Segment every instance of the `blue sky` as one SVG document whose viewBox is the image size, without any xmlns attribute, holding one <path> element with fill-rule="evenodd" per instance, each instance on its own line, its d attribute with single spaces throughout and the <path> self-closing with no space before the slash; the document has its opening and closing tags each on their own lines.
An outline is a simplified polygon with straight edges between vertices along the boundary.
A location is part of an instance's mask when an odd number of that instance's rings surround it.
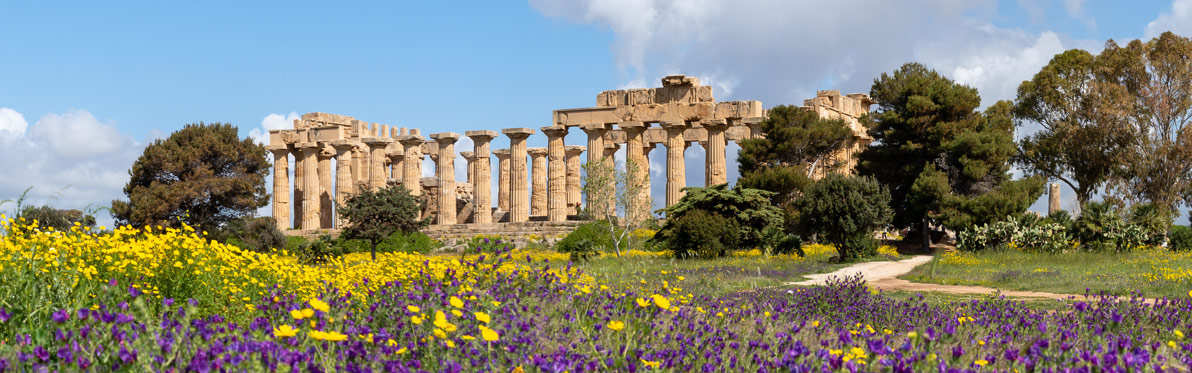
<svg viewBox="0 0 1192 373">
<path fill-rule="evenodd" d="M 758 99 L 766 105 L 799 104 L 820 88 L 866 93 L 874 77 L 911 60 L 920 61 L 980 90 L 987 103 L 1012 97 L 1015 88 L 1056 53 L 1073 47 L 1099 51 L 1107 38 L 1121 41 L 1150 37 L 1166 29 L 1192 36 L 1192 1 L 875 1 L 863 0 L 843 2 L 674 0 L 640 1 L 538 1 L 523 2 L 119 2 L 0 2 L 0 145 L 7 156 L 0 160 L 0 200 L 12 198 L 31 185 L 30 201 L 74 208 L 103 205 L 120 196 L 128 168 L 145 144 L 192 122 L 230 122 L 246 137 L 283 124 L 287 115 L 326 111 L 390 125 L 421 128 L 424 133 L 546 126 L 552 109 L 592 106 L 596 92 L 609 89 L 656 86 L 660 77 L 674 72 L 698 76 L 716 89 L 717 100 Z M 702 185 L 702 166 L 689 172 L 690 185 Z M 692 163 L 702 160 L 702 150 L 695 147 L 687 153 Z M 652 160 L 658 168 L 665 150 L 659 146 Z M 655 199 L 662 200 L 664 183 L 655 182 Z M 583 135 L 572 134 L 567 143 L 583 145 Z M 546 144 L 540 135 L 530 145 Z"/>
</svg>

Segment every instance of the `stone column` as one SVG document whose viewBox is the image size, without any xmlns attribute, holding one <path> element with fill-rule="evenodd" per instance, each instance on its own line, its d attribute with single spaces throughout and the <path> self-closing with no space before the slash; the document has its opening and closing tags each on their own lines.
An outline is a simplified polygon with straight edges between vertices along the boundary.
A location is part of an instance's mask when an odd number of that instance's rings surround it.
<svg viewBox="0 0 1192 373">
<path fill-rule="evenodd" d="M 473 184 L 474 176 L 474 163 L 475 159 L 473 151 L 462 151 L 464 152 L 459 152 L 460 156 L 466 161 L 466 184 Z"/>
<path fill-rule="evenodd" d="M 320 193 L 318 175 L 318 154 L 321 149 L 317 147 L 317 143 L 304 143 L 299 145 L 301 149 L 303 161 L 303 204 L 301 229 L 306 230 L 310 230 L 317 229 L 320 225 L 320 217 L 319 212 L 320 208 L 319 197 Z"/>
<path fill-rule="evenodd" d="M 370 147 L 369 172 L 369 189 L 376 190 L 385 187 L 388 178 L 385 172 L 386 148 L 393 139 L 376 137 L 362 139 L 362 141 Z"/>
<path fill-rule="evenodd" d="M 498 184 L 497 211 L 510 211 L 509 203 L 510 171 L 510 149 L 497 149 L 493 151 L 493 155 L 497 157 L 498 161 Z"/>
<path fill-rule="evenodd" d="M 652 198 L 652 188 L 651 183 L 652 177 L 650 169 L 650 154 L 656 146 L 656 143 L 650 143 L 643 138 L 643 151 L 642 155 L 643 163 L 642 165 L 643 171 L 642 177 L 643 187 L 645 195 Z M 648 207 L 652 210 L 652 206 Z M 651 204 L 653 203 L 651 199 Z"/>
<path fill-rule="evenodd" d="M 566 184 L 567 206 L 568 214 L 576 214 L 580 211 L 580 207 L 582 195 L 581 174 L 581 167 L 580 156 L 585 150 L 585 146 L 565 146 L 566 166 Z"/>
<path fill-rule="evenodd" d="M 603 156 L 599 162 L 608 162 L 610 166 L 615 167 L 614 160 L 615 162 L 615 154 L 622 145 L 609 141 L 604 143 L 604 149 Z M 615 193 L 615 187 L 608 190 L 608 194 L 603 197 L 606 202 L 607 210 L 615 213 L 617 209 L 617 203 Z M 615 183 L 615 179 L 609 181 Z"/>
<path fill-rule="evenodd" d="M 549 160 L 548 166 L 547 197 L 547 215 L 549 221 L 565 221 L 568 214 L 567 202 L 565 150 L 564 139 L 569 130 L 563 126 L 548 126 L 541 129 L 548 138 L 548 145 L 547 149 Z"/>
<path fill-rule="evenodd" d="M 422 195 L 421 180 L 421 170 L 422 160 L 421 147 L 424 140 L 421 136 L 417 135 L 400 136 L 400 140 L 403 145 L 405 152 L 403 170 L 402 185 L 410 191 L 411 195 L 417 196 Z"/>
<path fill-rule="evenodd" d="M 337 153 L 336 158 L 336 180 L 335 184 L 336 198 L 336 228 L 344 228 L 344 220 L 338 215 L 338 209 L 343 207 L 347 198 L 355 192 L 355 181 L 353 176 L 354 172 L 352 168 L 354 163 L 353 154 L 356 144 L 350 140 L 336 140 L 331 143 L 334 147 Z"/>
<path fill-rule="evenodd" d="M 606 124 L 590 124 L 581 126 L 581 129 L 587 134 L 588 138 L 587 149 L 589 149 L 587 162 L 592 163 L 600 161 L 604 159 L 605 155 L 602 149 L 604 149 L 605 145 L 603 140 L 605 135 L 609 130 Z"/>
<path fill-rule="evenodd" d="M 273 196 L 272 215 L 276 222 L 277 228 L 283 231 L 290 228 L 289 200 L 290 201 L 288 156 L 290 152 L 286 145 L 270 145 L 265 148 L 272 153 L 274 161 L 273 172 Z"/>
<path fill-rule="evenodd" d="M 701 122 L 707 133 L 706 158 L 706 177 L 705 186 L 710 187 L 716 185 L 727 183 L 727 174 L 725 156 L 725 131 L 727 127 L 726 121 L 722 120 L 709 120 Z"/>
<path fill-rule="evenodd" d="M 510 139 L 510 222 L 524 222 L 529 220 L 527 180 L 527 158 L 526 139 L 535 131 L 529 128 L 512 128 L 502 130 L 503 134 L 507 135 Z"/>
<path fill-rule="evenodd" d="M 293 218 L 292 227 L 300 228 L 304 218 L 303 214 L 305 194 L 305 164 L 302 150 L 297 143 L 293 144 L 292 153 L 295 159 L 293 183 L 293 201 L 292 199 Z"/>
<path fill-rule="evenodd" d="M 530 216 L 542 216 L 546 215 L 547 207 L 547 174 L 546 157 L 548 152 L 546 148 L 528 148 L 527 151 L 532 161 L 531 184 L 532 193 L 530 198 L 531 204 L 531 209 Z"/>
<path fill-rule="evenodd" d="M 685 123 L 675 123 L 670 122 L 662 124 L 667 134 L 667 181 L 666 204 L 668 206 L 674 205 L 681 199 L 684 194 L 683 189 L 685 186 L 685 156 L 686 143 L 683 133 L 688 127 Z"/>
<path fill-rule="evenodd" d="M 620 122 L 618 125 L 626 134 L 626 172 L 628 179 L 636 183 L 644 183 L 648 173 L 648 164 L 645 158 L 644 151 L 643 134 L 646 129 L 645 123 L 635 121 Z M 640 203 L 648 198 L 649 194 L 648 188 L 640 192 L 634 199 L 637 203 L 632 204 L 639 207 Z M 638 214 L 642 212 L 634 210 L 634 214 Z"/>
<path fill-rule="evenodd" d="M 335 150 L 331 145 L 320 143 L 318 157 L 319 187 L 319 216 L 320 228 L 325 229 L 330 229 L 334 227 L 334 223 L 335 217 L 333 203 L 333 184 L 332 177 L 331 160 L 336 154 Z"/>
<path fill-rule="evenodd" d="M 748 127 L 749 131 L 747 139 L 760 139 L 764 138 L 760 126 L 763 118 L 758 117 L 756 118 L 743 118 L 742 121 L 743 124 Z"/>
<path fill-rule="evenodd" d="M 1048 215 L 1052 214 L 1058 211 L 1062 210 L 1061 199 L 1061 193 L 1060 184 L 1054 182 L 1049 185 Z"/>
<path fill-rule="evenodd" d="M 387 158 L 390 164 L 390 168 L 386 172 L 389 176 L 389 178 L 398 181 L 402 180 L 404 169 L 404 162 L 405 152 L 404 147 L 399 140 L 400 136 L 396 136 L 399 138 L 393 138 L 393 141 L 387 146 L 386 153 Z"/>
<path fill-rule="evenodd" d="M 474 146 L 474 157 L 473 170 L 474 174 L 472 178 L 475 212 L 473 222 L 479 224 L 487 224 L 492 222 L 491 180 L 490 157 L 490 141 L 499 135 L 494 131 L 468 131 L 464 134 L 473 140 Z"/>
<path fill-rule="evenodd" d="M 437 224 L 442 225 L 456 224 L 457 218 L 454 166 L 455 155 L 454 144 L 459 138 L 459 134 L 447 132 L 431 134 L 430 137 L 438 143 L 438 158 L 436 164 L 438 191 L 438 205 Z"/>
</svg>

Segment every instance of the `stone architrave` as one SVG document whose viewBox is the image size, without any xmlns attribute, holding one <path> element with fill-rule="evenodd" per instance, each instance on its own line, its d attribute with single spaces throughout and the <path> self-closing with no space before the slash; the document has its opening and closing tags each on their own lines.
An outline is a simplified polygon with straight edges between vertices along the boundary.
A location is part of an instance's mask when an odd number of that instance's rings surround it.
<svg viewBox="0 0 1192 373">
<path fill-rule="evenodd" d="M 567 206 L 568 214 L 576 214 L 580 211 L 580 207 L 582 196 L 581 164 L 580 157 L 585 150 L 585 146 L 565 146 L 566 166 L 566 184 Z"/>
<path fill-rule="evenodd" d="M 1048 214 L 1051 215 L 1058 211 L 1062 210 L 1061 199 L 1061 191 L 1060 184 L 1052 182 L 1049 186 Z"/>
<path fill-rule="evenodd" d="M 472 184 L 474 179 L 474 161 L 475 159 L 473 151 L 463 151 L 458 153 L 466 162 L 467 167 L 466 171 L 466 184 Z"/>
<path fill-rule="evenodd" d="M 531 128 L 508 128 L 501 131 L 510 138 L 510 222 L 524 222 L 529 220 L 527 177 L 527 158 L 526 139 L 535 132 Z"/>
<path fill-rule="evenodd" d="M 705 187 L 709 187 L 727 183 L 727 172 L 725 156 L 726 141 L 724 132 L 728 127 L 727 122 L 723 120 L 707 120 L 701 122 L 702 126 L 706 129 L 707 133 L 706 158 Z"/>
<path fill-rule="evenodd" d="M 549 221 L 565 221 L 568 214 L 566 180 L 566 159 L 564 139 L 568 131 L 566 127 L 558 126 L 559 127 L 550 126 L 540 129 L 548 138 L 548 161 L 547 202 L 547 215 Z"/>
<path fill-rule="evenodd" d="M 491 180 L 490 157 L 490 141 L 499 135 L 494 131 L 468 131 L 464 134 L 472 139 L 474 146 L 473 157 L 474 155 L 472 184 L 474 199 L 474 213 L 473 222 L 479 224 L 487 224 L 492 222 Z"/>
<path fill-rule="evenodd" d="M 272 215 L 274 218 L 278 229 L 283 231 L 290 228 L 289 204 L 290 198 L 288 156 L 290 152 L 286 145 L 270 145 L 265 148 L 272 153 L 274 161 L 273 178 L 273 194 Z"/>
<path fill-rule="evenodd" d="M 532 162 L 532 167 L 531 178 L 532 182 L 531 187 L 532 190 L 530 199 L 531 203 L 531 209 L 530 216 L 544 216 L 547 212 L 547 168 L 546 164 L 548 152 L 546 148 L 528 148 L 527 150 Z"/>
<path fill-rule="evenodd" d="M 424 140 L 420 135 L 414 134 L 411 135 L 401 136 L 400 140 L 403 145 L 405 152 L 403 170 L 402 185 L 409 190 L 410 194 L 416 196 L 422 195 L 422 187 L 420 182 L 421 178 L 422 152 L 421 148 Z"/>
<path fill-rule="evenodd" d="M 436 168 L 438 191 L 438 201 L 437 224 L 442 225 L 449 225 L 456 224 L 458 211 L 456 209 L 456 194 L 454 168 L 455 155 L 454 144 L 459 138 L 459 134 L 447 132 L 431 134 L 430 137 L 436 141 L 438 146 L 438 155 L 436 163 Z"/>
<path fill-rule="evenodd" d="M 354 165 L 353 154 L 357 144 L 350 140 L 338 140 L 331 143 L 334 147 L 337 153 L 336 158 L 336 181 L 335 185 L 337 209 L 343 207 L 347 198 L 355 192 L 354 170 L 351 168 Z M 342 229 L 344 226 L 344 222 L 337 212 L 336 227 Z"/>
<path fill-rule="evenodd" d="M 303 202 L 302 221 L 301 228 L 304 230 L 310 230 L 317 229 L 320 225 L 319 205 L 320 185 L 318 181 L 318 154 L 321 150 L 316 143 L 303 143 L 298 145 L 301 151 L 303 160 Z"/>
<path fill-rule="evenodd" d="M 385 172 L 386 148 L 393 139 L 380 137 L 363 138 L 362 141 L 370 147 L 369 172 L 369 189 L 376 190 L 385 187 L 388 178 Z"/>
<path fill-rule="evenodd" d="M 683 190 L 686 186 L 685 181 L 685 156 L 686 142 L 682 133 L 690 127 L 685 123 L 681 122 L 667 122 L 662 124 L 667 134 L 667 140 L 666 144 L 667 152 L 667 175 L 666 206 L 677 204 L 684 194 Z"/>
<path fill-rule="evenodd" d="M 510 183 L 510 149 L 497 149 L 492 151 L 494 156 L 498 158 L 498 183 L 497 210 L 505 212 L 510 210 L 509 201 L 510 203 L 510 195 L 509 191 Z"/>
<path fill-rule="evenodd" d="M 334 228 L 334 222 L 333 191 L 334 193 L 332 175 L 331 161 L 337 153 L 332 145 L 320 143 L 318 156 L 319 190 L 319 227 L 323 229 L 329 229 Z"/>
</svg>

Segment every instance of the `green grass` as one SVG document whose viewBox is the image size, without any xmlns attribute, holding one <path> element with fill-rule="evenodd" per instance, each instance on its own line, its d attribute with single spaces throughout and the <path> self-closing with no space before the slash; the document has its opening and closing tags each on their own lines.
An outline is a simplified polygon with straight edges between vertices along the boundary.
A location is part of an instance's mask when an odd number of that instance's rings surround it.
<svg viewBox="0 0 1192 373">
<path fill-rule="evenodd" d="M 954 307 L 961 303 L 965 303 L 990 299 L 996 299 L 997 295 L 981 294 L 959 294 L 939 292 L 921 292 L 901 291 L 898 290 L 894 291 L 882 291 L 882 295 L 890 298 L 907 300 L 922 297 L 924 302 L 928 305 L 947 308 Z M 1055 310 L 1066 309 L 1072 302 L 1064 300 L 1037 298 L 1018 298 L 1006 297 L 1007 300 L 1038 310 Z"/>
<path fill-rule="evenodd" d="M 1151 298 L 1187 296 L 1192 286 L 1192 254 L 1176 254 L 1161 248 L 1123 253 L 1097 253 L 1085 252 L 1061 254 L 1034 254 L 1011 250 L 986 251 L 974 253 L 951 253 L 944 256 L 936 269 L 935 278 L 931 277 L 931 264 L 926 264 L 901 277 L 910 281 L 927 283 L 984 286 L 1007 290 L 1020 290 L 1082 295 L 1088 290 L 1094 293 L 1107 292 L 1111 294 L 1127 296 L 1136 291 Z"/>
</svg>

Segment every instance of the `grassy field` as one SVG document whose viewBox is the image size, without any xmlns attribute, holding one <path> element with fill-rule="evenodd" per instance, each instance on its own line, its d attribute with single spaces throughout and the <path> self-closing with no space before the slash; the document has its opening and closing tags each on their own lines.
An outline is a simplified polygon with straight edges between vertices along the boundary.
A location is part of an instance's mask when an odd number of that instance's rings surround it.
<svg viewBox="0 0 1192 373">
<path fill-rule="evenodd" d="M 901 278 L 911 281 L 929 283 L 985 286 L 1009 290 L 1023 290 L 1082 295 L 1088 290 L 1094 293 L 1106 292 L 1116 295 L 1130 295 L 1137 292 L 1147 297 L 1174 297 L 1187 296 L 1192 288 L 1192 253 L 1175 253 L 1162 249 L 1151 249 L 1125 253 L 1093 253 L 1085 252 L 1054 255 L 1025 253 L 1011 250 L 978 252 L 956 252 L 943 254 L 936 270 L 935 277 L 931 277 L 931 264 L 922 265 Z"/>
</svg>

